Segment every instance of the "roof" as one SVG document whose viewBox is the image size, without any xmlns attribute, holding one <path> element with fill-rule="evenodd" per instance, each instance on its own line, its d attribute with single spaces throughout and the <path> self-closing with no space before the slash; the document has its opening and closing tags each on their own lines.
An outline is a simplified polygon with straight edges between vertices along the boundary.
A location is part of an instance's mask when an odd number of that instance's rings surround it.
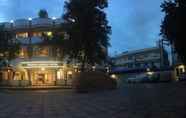
<svg viewBox="0 0 186 118">
<path fill-rule="evenodd" d="M 146 48 L 137 50 L 129 51 L 124 52 L 115 56 L 114 58 L 119 57 L 131 55 L 141 53 L 155 50 L 159 50 L 159 47 L 152 47 L 150 48 Z"/>
<path fill-rule="evenodd" d="M 31 29 L 44 28 L 49 28 L 54 27 L 55 24 L 55 27 L 58 26 L 63 23 L 63 19 L 61 18 L 54 19 L 50 18 L 33 18 L 32 20 L 24 19 L 16 19 L 15 21 L 9 22 L 4 22 L 0 23 L 1 25 L 4 24 L 5 28 L 8 30 L 12 30 L 12 29 L 16 31 L 18 31 L 27 30 L 31 28 Z"/>
</svg>

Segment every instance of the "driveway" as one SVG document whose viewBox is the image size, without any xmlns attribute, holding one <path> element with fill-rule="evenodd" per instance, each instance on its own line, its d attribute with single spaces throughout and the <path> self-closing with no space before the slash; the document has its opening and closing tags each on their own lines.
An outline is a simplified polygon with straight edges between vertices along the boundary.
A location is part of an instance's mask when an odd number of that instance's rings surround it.
<svg viewBox="0 0 186 118">
<path fill-rule="evenodd" d="M 76 93 L 71 90 L 55 90 L 21 91 L 16 91 L 0 90 L 0 118 L 186 118 L 186 83 L 164 83 L 162 84 L 133 84 L 125 85 L 117 90 L 109 91 L 95 92 L 97 93 L 80 94 Z"/>
</svg>

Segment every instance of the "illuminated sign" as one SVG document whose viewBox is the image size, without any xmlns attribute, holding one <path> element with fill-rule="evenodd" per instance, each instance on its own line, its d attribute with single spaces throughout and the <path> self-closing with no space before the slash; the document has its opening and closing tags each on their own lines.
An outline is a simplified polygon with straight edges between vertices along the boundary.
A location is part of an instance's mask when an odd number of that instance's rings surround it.
<svg viewBox="0 0 186 118">
<path fill-rule="evenodd" d="M 21 62 L 21 66 L 24 68 L 59 68 L 63 66 L 64 65 L 60 62 L 56 61 L 36 61 L 34 62 Z"/>
</svg>

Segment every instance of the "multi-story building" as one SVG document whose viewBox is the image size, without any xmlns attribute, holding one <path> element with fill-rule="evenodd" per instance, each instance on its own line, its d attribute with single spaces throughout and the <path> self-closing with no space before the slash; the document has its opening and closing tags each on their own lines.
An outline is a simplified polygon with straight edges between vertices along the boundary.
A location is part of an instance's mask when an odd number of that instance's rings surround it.
<svg viewBox="0 0 186 118">
<path fill-rule="evenodd" d="M 56 19 L 57 18 L 36 18 L 32 19 L 31 18 L 27 19 L 19 19 L 14 21 L 2 23 L 7 30 L 10 30 L 15 32 L 16 34 L 15 38 L 21 43 L 21 47 L 20 52 L 16 59 L 15 59 L 10 62 L 11 64 L 11 69 L 7 71 L 1 73 L 1 75 L 4 80 L 8 80 L 8 84 L 15 85 L 49 85 L 64 84 L 68 80 L 73 77 L 73 72 L 77 71 L 77 67 L 74 65 L 67 65 L 64 60 L 62 62 L 62 54 L 61 56 L 62 48 L 59 46 L 55 46 L 50 44 L 50 39 L 53 35 L 53 33 L 63 22 L 64 21 L 60 18 Z M 64 40 L 69 37 L 64 33 L 66 32 L 60 31 L 62 32 L 57 32 L 64 35 Z M 46 40 L 47 37 L 47 42 Z"/>
<path fill-rule="evenodd" d="M 156 47 L 142 49 L 131 51 L 124 52 L 120 54 L 115 56 L 112 58 L 112 62 L 113 62 L 115 66 L 120 67 L 129 68 L 129 69 L 146 68 L 158 68 L 165 67 L 169 66 L 169 61 L 167 52 L 162 48 L 158 46 Z"/>
</svg>

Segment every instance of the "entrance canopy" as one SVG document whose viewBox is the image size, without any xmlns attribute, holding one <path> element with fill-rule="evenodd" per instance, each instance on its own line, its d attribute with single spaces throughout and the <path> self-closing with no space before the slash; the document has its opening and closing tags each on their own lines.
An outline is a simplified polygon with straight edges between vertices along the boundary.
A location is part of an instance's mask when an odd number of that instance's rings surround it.
<svg viewBox="0 0 186 118">
<path fill-rule="evenodd" d="M 64 64 L 60 61 L 31 61 L 27 62 L 22 62 L 20 63 L 20 67 L 27 69 L 36 68 L 61 68 L 63 65 Z"/>
</svg>

